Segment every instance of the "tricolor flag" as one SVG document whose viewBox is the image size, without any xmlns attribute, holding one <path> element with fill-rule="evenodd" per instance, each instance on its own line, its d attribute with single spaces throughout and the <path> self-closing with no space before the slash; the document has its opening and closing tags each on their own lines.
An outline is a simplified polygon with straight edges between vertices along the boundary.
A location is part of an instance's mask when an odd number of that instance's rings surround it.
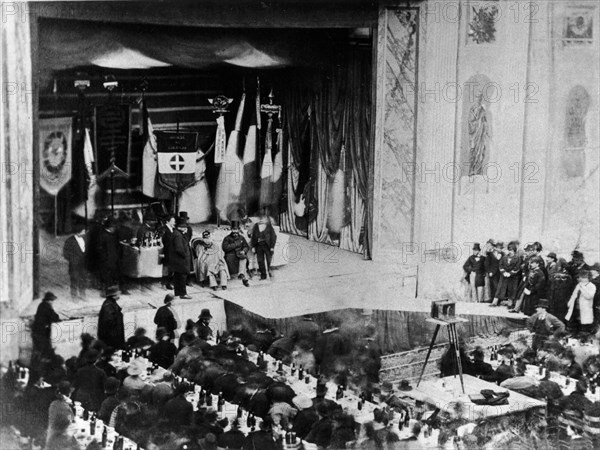
<svg viewBox="0 0 600 450">
<path fill-rule="evenodd" d="M 261 168 L 260 205 L 261 209 L 269 208 L 272 204 L 273 186 L 273 171 L 272 148 L 272 126 L 273 118 L 269 117 L 267 124 L 265 143 L 265 152 Z M 263 211 L 267 213 L 269 211 Z"/>
<path fill-rule="evenodd" d="M 94 171 L 94 165 L 95 159 L 89 129 L 86 128 L 84 134 L 83 157 L 85 171 L 87 184 L 87 188 L 84 195 L 84 202 L 76 207 L 73 211 L 76 215 L 83 217 L 89 217 L 94 215 L 96 208 L 95 198 L 99 189 Z"/>
<path fill-rule="evenodd" d="M 180 192 L 195 184 L 196 161 L 198 137 L 197 133 L 193 132 L 173 132 L 161 131 L 155 133 L 157 139 L 158 157 L 157 162 L 159 177 L 159 183 L 166 188 L 174 192 Z"/>
<path fill-rule="evenodd" d="M 243 167 L 242 161 L 238 155 L 239 139 L 245 102 L 245 92 L 241 98 L 236 117 L 235 126 L 230 134 L 224 160 L 221 166 L 217 183 L 215 199 L 215 205 L 219 213 L 220 218 L 225 221 L 240 220 L 240 217 L 230 217 L 232 212 L 236 213 L 241 206 L 242 175 Z"/>
<path fill-rule="evenodd" d="M 242 194 L 244 197 L 243 202 L 245 206 L 245 210 L 249 215 L 258 209 L 259 182 L 256 157 L 257 149 L 257 120 L 256 109 L 252 107 L 252 116 L 246 138 L 243 159 L 243 183 Z"/>
</svg>

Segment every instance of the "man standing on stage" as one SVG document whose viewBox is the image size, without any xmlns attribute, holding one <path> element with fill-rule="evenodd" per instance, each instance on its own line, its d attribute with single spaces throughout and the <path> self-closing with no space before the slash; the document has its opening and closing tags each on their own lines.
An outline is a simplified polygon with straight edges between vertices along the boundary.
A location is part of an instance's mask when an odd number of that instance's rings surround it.
<svg viewBox="0 0 600 450">
<path fill-rule="evenodd" d="M 166 221 L 164 227 L 162 236 L 163 250 L 163 265 L 164 269 L 163 276 L 163 284 L 168 290 L 173 289 L 172 280 L 172 274 L 169 269 L 169 250 L 173 232 L 175 227 L 175 217 L 171 215 L 166 217 Z"/>
<path fill-rule="evenodd" d="M 242 279 L 244 286 L 248 287 L 249 283 L 246 277 L 246 271 L 247 255 L 249 248 L 249 246 L 245 239 L 240 233 L 239 223 L 235 222 L 231 226 L 231 233 L 223 239 L 222 246 L 230 275 L 238 274 L 238 278 Z"/>
<path fill-rule="evenodd" d="M 261 280 L 267 279 L 267 273 L 271 279 L 272 278 L 271 269 L 271 262 L 277 239 L 275 231 L 267 215 L 262 215 L 258 223 L 254 225 L 251 234 L 251 243 L 252 251 L 256 254 L 261 275 Z"/>
<path fill-rule="evenodd" d="M 86 235 L 84 227 L 81 227 L 75 231 L 75 234 L 66 239 L 63 249 L 63 256 L 67 261 L 69 265 L 69 270 L 71 297 L 76 298 L 85 299 L 87 279 L 86 240 Z"/>
<path fill-rule="evenodd" d="M 108 217 L 103 224 L 103 228 L 98 236 L 95 248 L 95 254 L 98 259 L 98 270 L 104 289 L 114 285 L 118 285 L 121 277 L 119 270 L 120 256 L 119 241 L 116 232 L 116 223 L 114 217 Z M 121 285 L 123 295 L 128 295 L 127 290 Z"/>
<path fill-rule="evenodd" d="M 189 243 L 184 234 L 187 228 L 187 221 L 182 218 L 178 218 L 176 222 L 176 227 L 172 232 L 169 244 L 168 253 L 168 267 L 170 272 L 174 274 L 174 294 L 182 299 L 192 299 L 187 293 L 186 286 L 187 278 L 190 272 L 191 262 L 191 251 Z"/>
<path fill-rule="evenodd" d="M 120 349 L 124 347 L 125 341 L 124 323 L 122 309 L 118 304 L 119 296 L 120 292 L 117 286 L 110 286 L 106 292 L 106 298 L 100 310 L 98 321 L 98 338 L 107 345 L 116 349 Z"/>
</svg>

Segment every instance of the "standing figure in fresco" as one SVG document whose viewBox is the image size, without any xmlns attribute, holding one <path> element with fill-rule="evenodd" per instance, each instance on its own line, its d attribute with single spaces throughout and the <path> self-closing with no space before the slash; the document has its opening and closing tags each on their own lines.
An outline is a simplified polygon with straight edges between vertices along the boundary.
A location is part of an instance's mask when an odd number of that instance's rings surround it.
<svg viewBox="0 0 600 450">
<path fill-rule="evenodd" d="M 480 175 L 483 173 L 483 165 L 485 157 L 489 147 L 488 143 L 490 135 L 490 128 L 487 117 L 487 111 L 486 107 L 483 103 L 483 91 L 477 92 L 476 102 L 469 110 L 468 130 L 469 136 L 469 176 Z"/>
</svg>

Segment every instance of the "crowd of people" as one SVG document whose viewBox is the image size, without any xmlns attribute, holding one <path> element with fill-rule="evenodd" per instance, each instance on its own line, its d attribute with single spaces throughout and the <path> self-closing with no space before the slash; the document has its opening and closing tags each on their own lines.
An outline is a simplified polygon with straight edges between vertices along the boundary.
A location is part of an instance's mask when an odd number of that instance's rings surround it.
<svg viewBox="0 0 600 450">
<path fill-rule="evenodd" d="M 127 295 L 131 282 L 124 275 L 123 243 L 137 247 L 162 247 L 163 276 L 161 282 L 166 289 L 174 291 L 174 295 L 184 299 L 189 298 L 187 287 L 192 286 L 193 280 L 201 284 L 206 284 L 213 289 L 227 289 L 227 281 L 233 276 L 237 276 L 245 286 L 249 286 L 249 279 L 260 276 L 261 281 L 272 277 L 271 264 L 277 238 L 269 216 L 262 215 L 254 225 L 247 220 L 232 222 L 230 234 L 219 244 L 213 241 L 210 230 L 205 230 L 200 237 L 194 238 L 186 211 L 180 211 L 177 216 L 166 214 L 159 217 L 150 208 L 145 214 L 142 222 L 136 222 L 132 216 L 122 215 L 118 220 L 111 216 L 101 218 L 86 231 L 83 225 L 76 226 L 74 234 L 66 239 L 63 249 L 63 256 L 68 263 L 72 299 L 86 299 L 86 291 L 89 286 L 96 286 L 102 291 L 113 285 L 118 285 L 123 295 Z M 246 238 L 240 227 L 250 223 Z"/>
<path fill-rule="evenodd" d="M 600 323 L 600 262 L 589 266 L 585 261 L 583 253 L 578 250 L 572 251 L 570 262 L 552 252 L 542 255 L 543 245 L 538 242 L 527 244 L 522 250 L 519 241 L 512 241 L 505 247 L 503 242 L 489 239 L 482 250 L 480 243 L 474 243 L 472 253 L 463 266 L 466 280 L 469 284 L 469 296 L 472 301 L 481 302 L 489 301 L 491 307 L 506 305 L 510 312 L 521 312 L 529 316 L 534 314 L 539 301 L 543 299 L 548 301 L 548 314 L 555 317 L 566 325 L 569 331 L 589 333 L 594 331 Z"/>
<path fill-rule="evenodd" d="M 151 337 L 141 328 L 126 340 L 118 286 L 110 286 L 99 315 L 97 338 L 87 334 L 81 335 L 81 352 L 66 360 L 56 353 L 50 339 L 50 327 L 60 319 L 53 309 L 54 295 L 48 292 L 38 308 L 32 329 L 34 344 L 29 384 L 18 406 L 39 418 L 21 426 L 33 433 L 32 427 L 37 426 L 38 442 L 46 442 L 48 449 L 69 449 L 68 425 L 73 411 L 64 405 L 79 401 L 86 410 L 96 412 L 98 418 L 114 426 L 119 433 L 129 437 L 146 449 L 192 448 L 229 448 L 260 449 L 281 448 L 281 430 L 293 429 L 298 437 L 323 448 L 345 448 L 345 443 L 356 440 L 354 421 L 337 403 L 326 398 L 325 379 L 361 392 L 364 398 L 372 398 L 379 388 L 378 379 L 381 353 L 376 343 L 374 327 L 366 323 L 363 328 L 345 327 L 332 316 L 323 329 L 307 314 L 288 337 L 264 323 L 250 327 L 235 319 L 228 331 L 213 330 L 211 311 L 202 308 L 197 320 L 188 319 L 185 323 L 185 331 L 178 335 L 181 322 L 172 304 L 179 299 L 170 293 L 165 296 L 164 305 L 155 313 L 156 334 Z M 177 377 L 202 386 L 207 391 L 222 394 L 226 401 L 239 405 L 261 419 L 260 429 L 247 436 L 241 435 L 238 424 L 219 421 L 214 409 L 204 408 L 194 412 L 185 395 L 191 385 L 176 382 Z M 261 352 L 321 379 L 313 398 L 299 396 L 286 384 L 284 375 L 268 376 L 266 360 L 259 364 L 249 361 L 248 351 Z M 125 371 L 118 372 L 110 362 L 116 350 L 142 350 L 149 361 L 169 370 L 160 382 L 148 386 L 140 377 L 143 369 L 134 359 Z M 373 443 L 383 438 L 382 422 L 389 423 L 390 416 L 378 411 L 373 429 L 368 429 Z M 39 395 L 41 382 L 53 385 L 57 398 Z"/>
</svg>

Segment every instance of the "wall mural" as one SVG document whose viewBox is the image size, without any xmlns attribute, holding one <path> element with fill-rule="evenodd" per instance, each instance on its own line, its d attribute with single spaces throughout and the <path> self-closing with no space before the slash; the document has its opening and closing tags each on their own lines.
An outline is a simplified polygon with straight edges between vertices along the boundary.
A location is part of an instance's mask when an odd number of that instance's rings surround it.
<svg viewBox="0 0 600 450">
<path fill-rule="evenodd" d="M 490 160 L 492 129 L 492 115 L 489 107 L 490 89 L 495 86 L 487 76 L 479 74 L 468 79 L 464 84 L 463 93 L 463 109 L 462 120 L 463 126 L 461 148 L 461 175 L 472 177 L 485 175 L 486 165 Z"/>
<path fill-rule="evenodd" d="M 477 44 L 490 43 L 495 41 L 496 28 L 495 25 L 500 16 L 499 15 L 499 9 L 497 0 L 481 2 L 473 2 L 468 10 L 469 14 L 468 27 L 468 38 L 473 42 Z"/>
<path fill-rule="evenodd" d="M 565 113 L 565 146 L 563 154 L 563 164 L 564 174 L 569 178 L 584 176 L 585 166 L 585 148 L 587 144 L 587 139 L 585 130 L 586 124 L 586 117 L 588 113 L 591 99 L 589 94 L 583 86 L 577 85 L 571 89 L 567 98 Z"/>
</svg>

